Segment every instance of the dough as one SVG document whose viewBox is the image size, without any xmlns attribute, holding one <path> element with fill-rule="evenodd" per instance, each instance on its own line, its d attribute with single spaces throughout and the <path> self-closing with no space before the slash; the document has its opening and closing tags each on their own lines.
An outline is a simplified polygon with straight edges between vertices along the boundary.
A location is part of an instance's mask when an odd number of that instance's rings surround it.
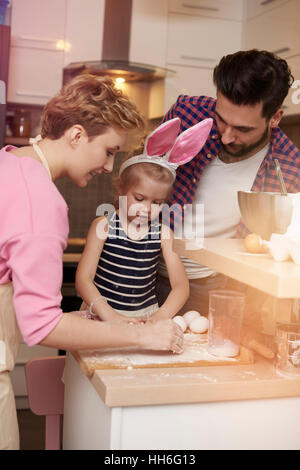
<svg viewBox="0 0 300 470">
<path fill-rule="evenodd" d="M 181 316 L 178 315 L 178 316 L 173 317 L 173 321 L 177 323 L 179 325 L 183 332 L 185 332 L 185 331 L 187 327 L 187 325 L 185 319 Z"/>
<path fill-rule="evenodd" d="M 200 313 L 196 311 L 187 311 L 183 316 L 183 317 L 189 327 L 190 322 L 194 319 L 199 317 L 200 315 Z"/>
<path fill-rule="evenodd" d="M 192 333 L 203 333 L 207 331 L 209 323 L 207 318 L 202 316 L 200 316 L 195 318 L 189 323 L 189 327 Z"/>
</svg>

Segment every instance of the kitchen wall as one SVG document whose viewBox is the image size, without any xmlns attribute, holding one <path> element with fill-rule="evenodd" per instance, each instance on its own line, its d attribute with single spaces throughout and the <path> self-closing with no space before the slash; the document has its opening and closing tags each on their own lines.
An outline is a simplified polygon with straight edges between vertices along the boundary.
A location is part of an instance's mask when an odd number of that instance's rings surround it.
<svg viewBox="0 0 300 470">
<path fill-rule="evenodd" d="M 300 149 L 300 128 L 299 117 L 297 116 L 291 116 L 293 117 L 284 118 L 280 126 L 283 131 L 288 135 L 290 139 L 294 142 L 296 146 Z"/>
<path fill-rule="evenodd" d="M 257 0 L 247 0 L 246 7 L 246 14 L 244 28 L 244 36 L 243 43 L 245 49 L 255 48 L 268 50 L 274 52 L 287 61 L 296 80 L 300 80 L 300 31 L 299 27 L 300 9 L 300 4 L 299 0 L 273 0 L 269 1 Z M 291 88 L 290 92 L 284 104 L 285 115 L 288 116 L 300 115 L 300 81 L 299 84 L 295 83 L 296 88 Z"/>
<path fill-rule="evenodd" d="M 56 181 L 56 186 L 64 197 L 68 205 L 69 209 L 70 237 L 81 238 L 85 238 L 89 227 L 96 214 L 97 207 L 103 202 L 113 204 L 115 199 L 115 180 L 118 174 L 119 167 L 126 156 L 126 154 L 121 152 L 117 154 L 113 171 L 111 175 L 106 174 L 95 177 L 89 184 L 87 188 L 79 188 L 67 178 Z M 74 251 L 74 247 L 69 247 L 68 251 Z"/>
</svg>

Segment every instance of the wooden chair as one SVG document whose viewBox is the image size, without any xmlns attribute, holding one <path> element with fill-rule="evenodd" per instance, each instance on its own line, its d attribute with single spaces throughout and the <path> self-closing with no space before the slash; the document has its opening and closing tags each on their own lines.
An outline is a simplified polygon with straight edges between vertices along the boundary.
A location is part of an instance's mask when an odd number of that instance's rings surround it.
<svg viewBox="0 0 300 470">
<path fill-rule="evenodd" d="M 29 406 L 32 412 L 37 415 L 41 415 L 46 417 L 45 430 L 45 450 L 59 450 L 61 441 L 60 418 L 64 411 L 64 385 L 62 381 L 62 376 L 65 364 L 66 355 L 54 357 L 34 358 L 27 362 L 25 366 L 25 373 L 28 396 Z"/>
</svg>

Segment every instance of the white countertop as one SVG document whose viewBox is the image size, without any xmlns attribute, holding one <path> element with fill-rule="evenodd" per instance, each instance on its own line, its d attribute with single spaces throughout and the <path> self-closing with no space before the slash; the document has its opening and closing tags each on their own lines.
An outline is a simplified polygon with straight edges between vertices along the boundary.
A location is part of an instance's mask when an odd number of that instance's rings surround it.
<svg viewBox="0 0 300 470">
<path fill-rule="evenodd" d="M 204 240 L 203 247 L 199 247 L 191 240 L 174 240 L 174 248 L 177 253 L 209 267 L 214 270 L 262 291 L 277 298 L 300 298 L 300 265 L 296 265 L 292 261 L 276 262 L 269 254 L 261 255 L 253 255 L 246 253 L 243 245 L 244 241 L 239 239 L 208 238 Z"/>
</svg>

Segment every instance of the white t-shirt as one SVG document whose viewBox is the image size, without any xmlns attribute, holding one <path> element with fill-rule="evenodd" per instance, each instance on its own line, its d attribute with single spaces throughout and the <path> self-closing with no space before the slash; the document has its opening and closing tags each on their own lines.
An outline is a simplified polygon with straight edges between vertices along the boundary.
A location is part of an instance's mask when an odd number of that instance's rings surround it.
<svg viewBox="0 0 300 470">
<path fill-rule="evenodd" d="M 225 163 L 217 157 L 205 168 L 202 175 L 194 198 L 190 215 L 185 215 L 184 237 L 192 238 L 191 234 L 196 234 L 195 225 L 197 223 L 197 233 L 207 238 L 209 237 L 232 238 L 235 236 L 236 229 L 241 217 L 237 196 L 237 191 L 241 190 L 246 191 L 250 191 L 259 168 L 268 151 L 269 144 L 256 154 L 249 158 L 238 162 L 230 163 Z M 214 273 L 210 268 L 200 265 L 189 259 L 182 257 L 182 259 L 189 279 L 206 277 Z M 205 215 L 201 217 L 201 209 L 196 211 L 199 216 L 195 219 L 196 208 L 197 204 L 202 204 L 202 214 Z M 163 274 L 163 267 L 161 273 Z"/>
</svg>

